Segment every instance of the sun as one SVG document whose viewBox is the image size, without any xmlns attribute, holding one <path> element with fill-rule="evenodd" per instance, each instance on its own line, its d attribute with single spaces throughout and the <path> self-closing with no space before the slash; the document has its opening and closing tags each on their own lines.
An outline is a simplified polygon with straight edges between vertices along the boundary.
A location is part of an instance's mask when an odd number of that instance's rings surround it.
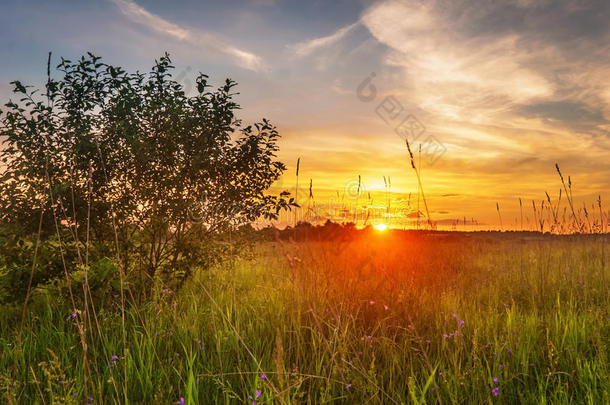
<svg viewBox="0 0 610 405">
<path fill-rule="evenodd" d="M 374 225 L 374 227 L 377 231 L 382 232 L 387 230 L 387 225 L 382 223 Z"/>
</svg>

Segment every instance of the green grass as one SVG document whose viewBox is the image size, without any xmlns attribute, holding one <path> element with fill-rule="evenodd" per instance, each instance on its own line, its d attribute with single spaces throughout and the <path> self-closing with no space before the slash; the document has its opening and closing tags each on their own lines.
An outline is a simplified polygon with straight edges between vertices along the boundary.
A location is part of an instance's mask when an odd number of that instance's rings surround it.
<svg viewBox="0 0 610 405">
<path fill-rule="evenodd" d="M 518 403 L 610 403 L 609 343 L 610 339 L 610 304 L 607 265 L 603 266 L 600 240 L 587 236 L 526 240 L 504 236 L 443 238 L 392 235 L 388 233 L 363 237 L 347 242 L 262 243 L 252 259 L 235 258 L 222 266 L 198 273 L 179 292 L 159 293 L 152 302 L 126 306 L 126 349 L 123 353 L 120 299 L 111 296 L 105 308 L 96 308 L 100 326 L 86 329 L 88 373 L 85 366 L 78 328 L 68 317 L 72 308 L 51 291 L 37 294 L 31 303 L 21 345 L 17 341 L 21 308 L 2 308 L 0 314 L 0 403 L 87 403 L 87 395 L 96 403 L 177 403 L 182 396 L 187 404 L 250 403 L 258 389 L 261 393 L 255 403 Z"/>
</svg>

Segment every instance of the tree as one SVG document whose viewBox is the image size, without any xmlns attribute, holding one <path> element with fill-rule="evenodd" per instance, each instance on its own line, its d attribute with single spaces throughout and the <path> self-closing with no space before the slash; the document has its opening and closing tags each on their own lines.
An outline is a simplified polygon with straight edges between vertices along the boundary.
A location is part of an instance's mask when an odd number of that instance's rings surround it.
<svg viewBox="0 0 610 405">
<path fill-rule="evenodd" d="M 0 135 L 3 145 L 0 155 L 0 220 L 25 234 L 35 232 L 41 222 L 42 237 L 71 238 L 76 245 L 84 248 L 88 240 L 116 248 L 120 264 L 127 271 L 140 270 L 152 280 L 159 269 L 188 275 L 193 265 L 205 265 L 209 245 L 217 237 L 261 217 L 276 218 L 281 209 L 287 209 L 296 203 L 284 192 L 279 197 L 265 193 L 286 167 L 276 159 L 278 132 L 268 120 L 245 127 L 235 116 L 238 105 L 234 100 L 236 83 L 228 79 L 217 90 L 211 90 L 206 74 L 196 76 L 197 95 L 187 95 L 181 84 L 171 78 L 173 67 L 168 54 L 160 58 L 149 73 L 128 73 L 122 69 L 105 63 L 98 57 L 90 53 L 74 62 L 62 58 L 57 68 L 61 76 L 58 80 L 53 78 L 49 69 L 44 95 L 18 81 L 12 83 L 20 101 L 7 103 L 5 112 L 0 111 Z"/>
</svg>

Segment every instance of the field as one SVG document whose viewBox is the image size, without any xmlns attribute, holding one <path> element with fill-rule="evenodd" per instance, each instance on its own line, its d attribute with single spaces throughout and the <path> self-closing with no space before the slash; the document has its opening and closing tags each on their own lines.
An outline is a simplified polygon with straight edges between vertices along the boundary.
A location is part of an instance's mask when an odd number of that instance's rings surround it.
<svg viewBox="0 0 610 405">
<path fill-rule="evenodd" d="M 455 404 L 494 403 L 610 403 L 610 301 L 606 242 L 602 236 L 554 236 L 531 233 L 457 233 L 354 230 L 345 234 L 316 237 L 285 235 L 259 242 L 249 256 L 236 256 L 209 270 L 198 272 L 179 290 L 158 289 L 153 299 L 139 304 L 126 293 L 123 320 L 119 293 L 98 301 L 95 314 L 86 319 L 49 288 L 34 293 L 19 344 L 21 306 L 1 307 L 0 362 L 0 403 L 129 403 L 190 404 L 237 403 L 432 403 Z M 87 347 L 84 351 L 79 333 L 86 337 Z"/>
</svg>

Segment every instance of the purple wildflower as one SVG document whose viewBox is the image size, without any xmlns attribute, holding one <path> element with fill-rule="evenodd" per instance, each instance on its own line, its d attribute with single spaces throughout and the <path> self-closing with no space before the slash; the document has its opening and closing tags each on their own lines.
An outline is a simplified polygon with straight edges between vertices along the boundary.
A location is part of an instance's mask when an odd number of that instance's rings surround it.
<svg viewBox="0 0 610 405">
<path fill-rule="evenodd" d="M 368 303 L 371 305 L 374 305 L 375 303 L 376 302 L 372 300 Z"/>
<path fill-rule="evenodd" d="M 346 389 L 350 390 L 349 389 L 351 388 L 352 384 L 347 384 L 346 387 Z"/>
<path fill-rule="evenodd" d="M 111 358 L 112 361 L 116 361 L 118 360 L 118 356 L 116 355 L 112 355 Z"/>
<path fill-rule="evenodd" d="M 494 396 L 498 396 L 499 394 L 499 389 L 500 388 L 496 387 L 492 389 L 492 392 Z"/>
<path fill-rule="evenodd" d="M 263 372 L 260 376 L 261 380 L 266 380 L 267 378 L 267 377 Z"/>
<path fill-rule="evenodd" d="M 255 393 L 255 398 L 256 398 L 260 397 L 261 393 L 261 392 L 260 390 L 256 390 Z"/>
<path fill-rule="evenodd" d="M 459 327 L 463 326 L 465 322 L 463 320 L 459 320 L 458 323 L 458 327 Z"/>
<path fill-rule="evenodd" d="M 493 377 L 492 380 L 494 383 L 498 383 L 499 379 L 497 377 Z"/>
<path fill-rule="evenodd" d="M 181 397 L 179 401 L 179 405 L 185 405 L 185 401 L 183 397 Z"/>
</svg>

